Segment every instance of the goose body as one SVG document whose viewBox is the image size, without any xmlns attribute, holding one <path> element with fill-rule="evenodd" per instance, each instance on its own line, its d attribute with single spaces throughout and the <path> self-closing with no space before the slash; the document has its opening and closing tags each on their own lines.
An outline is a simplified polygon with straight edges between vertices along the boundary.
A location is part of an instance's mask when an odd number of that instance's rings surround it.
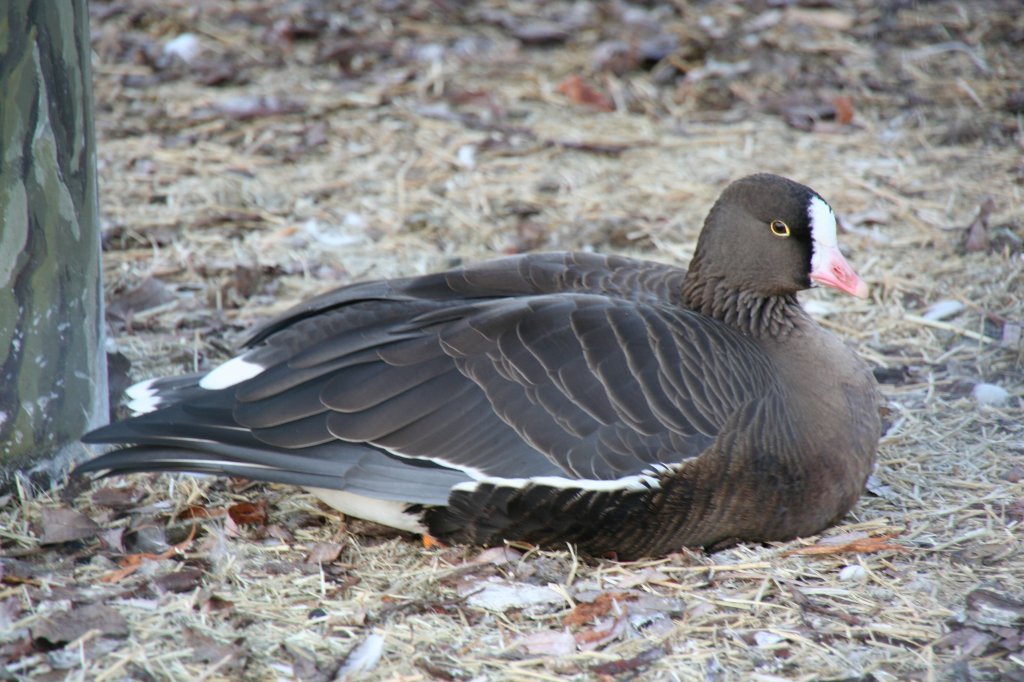
<svg viewBox="0 0 1024 682">
<path fill-rule="evenodd" d="M 207 374 L 149 380 L 130 389 L 131 404 L 145 414 L 95 430 L 83 440 L 127 446 L 82 464 L 76 472 L 183 471 L 217 473 L 305 486 L 345 513 L 452 541 L 490 545 L 516 539 L 553 547 L 574 542 L 583 552 L 627 558 L 742 540 L 780 540 L 818 532 L 844 515 L 858 499 L 873 462 L 880 433 L 876 385 L 866 365 L 838 339 L 820 327 L 800 309 L 795 293 L 818 282 L 863 297 L 867 288 L 838 252 L 833 211 L 812 189 L 778 176 L 763 174 L 741 179 L 728 187 L 708 215 L 689 269 L 616 256 L 570 253 L 522 255 L 424 276 L 349 285 L 305 302 L 255 332 L 242 354 Z"/>
</svg>

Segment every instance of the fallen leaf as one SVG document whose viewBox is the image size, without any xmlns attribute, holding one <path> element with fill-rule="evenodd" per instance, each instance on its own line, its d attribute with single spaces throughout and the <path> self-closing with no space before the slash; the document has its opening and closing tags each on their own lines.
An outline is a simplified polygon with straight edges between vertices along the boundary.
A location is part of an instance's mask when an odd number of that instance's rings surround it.
<svg viewBox="0 0 1024 682">
<path fill-rule="evenodd" d="M 603 71 L 621 75 L 636 68 L 639 64 L 639 56 L 637 50 L 629 43 L 623 40 L 609 40 L 601 43 L 592 51 L 591 62 L 595 71 Z"/>
<path fill-rule="evenodd" d="M 486 564 L 501 565 L 517 561 L 522 558 L 523 554 L 514 548 L 504 546 L 494 547 L 482 551 L 469 562 L 475 564 Z"/>
<path fill-rule="evenodd" d="M 44 641 L 55 647 L 76 640 L 91 630 L 99 630 L 103 635 L 126 636 L 129 632 L 127 623 L 122 615 L 111 607 L 100 604 L 87 604 L 49 615 L 31 628 L 33 639 Z"/>
<path fill-rule="evenodd" d="M 844 95 L 836 95 L 832 101 L 835 112 L 835 117 L 837 122 L 843 125 L 852 123 L 854 116 L 854 105 L 851 97 Z"/>
<path fill-rule="evenodd" d="M 602 592 L 591 602 L 581 602 L 567 615 L 563 619 L 563 624 L 569 626 L 581 626 L 607 616 L 611 613 L 617 616 L 622 614 L 622 602 L 636 599 L 635 596 L 620 592 Z"/>
<path fill-rule="evenodd" d="M 864 537 L 850 540 L 839 544 L 825 540 L 811 546 L 795 548 L 783 552 L 783 556 L 804 555 L 828 555 L 852 553 L 872 553 L 884 551 L 909 552 L 908 548 L 901 545 L 887 543 L 886 540 L 896 537 L 899 533 L 890 533 L 872 537 Z"/>
<path fill-rule="evenodd" d="M 333 562 L 339 558 L 342 548 L 342 544 L 331 542 L 321 542 L 313 544 L 306 558 L 306 564 L 325 564 Z"/>
<path fill-rule="evenodd" d="M 246 525 L 265 526 L 267 519 L 267 501 L 261 499 L 257 503 L 245 502 L 236 504 L 228 508 L 228 514 L 232 520 L 239 525 Z"/>
<path fill-rule="evenodd" d="M 45 545 L 56 544 L 93 537 L 97 535 L 102 529 L 99 525 L 86 516 L 74 510 L 64 507 L 44 508 L 41 515 L 42 536 L 39 543 Z"/>
<path fill-rule="evenodd" d="M 614 106 L 604 94 L 585 83 L 578 74 L 573 74 L 561 82 L 557 87 L 557 92 L 565 96 L 574 103 L 590 106 L 599 110 L 609 112 L 614 110 Z"/>
<path fill-rule="evenodd" d="M 988 231 L 989 219 L 991 214 L 995 209 L 995 202 L 990 196 L 982 203 L 974 220 L 964 231 L 962 239 L 963 250 L 968 253 L 977 252 L 983 252 L 988 250 L 990 242 Z"/>
<path fill-rule="evenodd" d="M 162 591 L 178 593 L 190 592 L 199 587 L 201 583 L 204 572 L 201 568 L 193 566 L 185 566 L 180 569 L 165 574 L 155 579 L 152 583 Z"/>
<path fill-rule="evenodd" d="M 105 309 L 106 318 L 116 320 L 125 321 L 131 318 L 136 313 L 152 309 L 171 302 L 175 300 L 175 295 L 163 282 L 153 277 L 148 277 L 135 287 L 114 295 Z"/>
<path fill-rule="evenodd" d="M 541 631 L 524 636 L 514 641 L 512 646 L 520 648 L 532 655 L 555 656 L 567 656 L 576 652 L 576 639 L 571 633 L 564 631 Z"/>
<path fill-rule="evenodd" d="M 190 530 L 188 537 L 182 542 L 173 546 L 158 554 L 146 553 L 134 554 L 123 557 L 120 562 L 121 567 L 100 577 L 100 582 L 116 583 L 133 574 L 147 561 L 156 561 L 168 559 L 178 553 L 183 552 L 194 540 L 197 528 L 194 524 Z"/>
<path fill-rule="evenodd" d="M 667 655 L 668 651 L 664 646 L 658 646 L 644 651 L 633 657 L 599 664 L 591 667 L 590 671 L 598 675 L 606 675 L 615 677 L 637 672 Z"/>
<path fill-rule="evenodd" d="M 986 626 L 996 626 L 1015 627 L 1024 625 L 1024 602 L 1018 601 L 984 588 L 979 588 L 968 594 L 966 599 L 968 619 L 973 623 Z"/>
<path fill-rule="evenodd" d="M 626 631 L 627 619 L 622 617 L 608 618 L 598 622 L 592 629 L 583 630 L 575 634 L 577 645 L 582 651 L 592 651 L 621 637 Z"/>
<path fill-rule="evenodd" d="M 238 672 L 244 667 L 247 657 L 245 649 L 236 643 L 222 643 L 192 628 L 185 628 L 185 639 L 191 652 L 190 659 L 194 662 L 214 665 L 220 676 L 225 676 L 230 679 L 236 677 Z"/>
<path fill-rule="evenodd" d="M 106 486 L 93 492 L 91 498 L 94 505 L 118 510 L 122 510 L 134 507 L 144 496 L 144 491 L 137 487 L 129 485 L 130 486 Z"/>
<path fill-rule="evenodd" d="M 471 581 L 458 587 L 461 595 L 468 595 L 467 602 L 470 606 L 500 612 L 513 608 L 528 608 L 564 602 L 562 595 L 548 587 L 526 583 L 506 581 L 498 578 L 484 580 Z"/>
</svg>

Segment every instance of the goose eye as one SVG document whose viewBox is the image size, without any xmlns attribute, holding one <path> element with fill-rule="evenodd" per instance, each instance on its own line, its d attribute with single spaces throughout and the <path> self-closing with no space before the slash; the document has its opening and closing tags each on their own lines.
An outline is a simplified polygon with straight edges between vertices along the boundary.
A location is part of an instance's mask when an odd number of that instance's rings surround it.
<svg viewBox="0 0 1024 682">
<path fill-rule="evenodd" d="M 781 237 L 786 237 L 790 236 L 790 229 L 788 225 L 781 220 L 776 219 L 771 222 L 770 225 L 771 232 L 775 235 Z"/>
</svg>

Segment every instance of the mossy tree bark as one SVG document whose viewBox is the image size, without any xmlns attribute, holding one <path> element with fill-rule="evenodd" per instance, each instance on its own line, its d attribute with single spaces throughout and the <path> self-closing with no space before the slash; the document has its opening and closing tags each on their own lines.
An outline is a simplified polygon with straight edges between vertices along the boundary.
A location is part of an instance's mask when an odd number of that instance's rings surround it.
<svg viewBox="0 0 1024 682">
<path fill-rule="evenodd" d="M 6 0 L 0 6 L 0 490 L 10 485 L 16 470 L 54 479 L 76 452 L 79 435 L 107 417 L 96 172 L 87 0 Z"/>
</svg>

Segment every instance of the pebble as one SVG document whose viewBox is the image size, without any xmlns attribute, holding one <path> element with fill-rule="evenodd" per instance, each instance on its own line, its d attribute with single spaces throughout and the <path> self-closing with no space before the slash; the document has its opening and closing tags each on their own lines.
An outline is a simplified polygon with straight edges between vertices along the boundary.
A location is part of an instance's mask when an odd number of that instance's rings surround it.
<svg viewBox="0 0 1024 682">
<path fill-rule="evenodd" d="M 1009 392 L 997 385 L 986 383 L 979 383 L 974 386 L 972 394 L 979 405 L 997 407 L 1005 405 L 1009 397 Z"/>
<path fill-rule="evenodd" d="M 166 43 L 163 49 L 164 55 L 169 58 L 176 58 L 186 63 L 191 63 L 199 54 L 201 47 L 200 41 L 196 35 L 189 33 L 185 33 L 178 36 Z"/>
<path fill-rule="evenodd" d="M 922 315 L 923 318 L 932 321 L 937 321 L 946 319 L 955 315 L 964 309 L 964 304 L 955 300 L 940 300 L 929 307 Z"/>
</svg>

